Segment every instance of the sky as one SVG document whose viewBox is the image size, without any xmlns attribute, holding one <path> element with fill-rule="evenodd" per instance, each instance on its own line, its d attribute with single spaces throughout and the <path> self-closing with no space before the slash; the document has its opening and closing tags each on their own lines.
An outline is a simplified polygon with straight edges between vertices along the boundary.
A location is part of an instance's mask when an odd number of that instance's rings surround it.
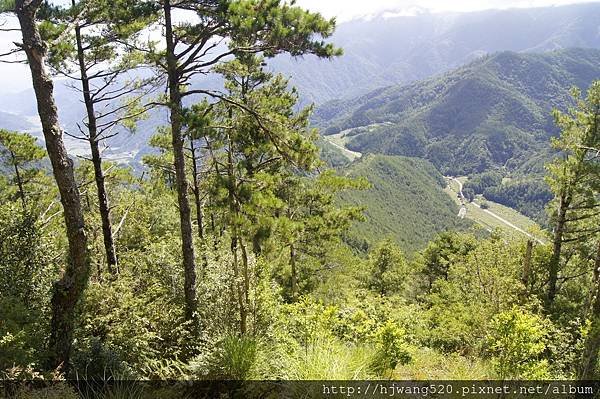
<svg viewBox="0 0 600 399">
<path fill-rule="evenodd" d="M 387 11 L 387 15 L 413 15 L 420 12 L 466 12 L 487 9 L 525 8 L 530 7 L 553 6 L 595 1 L 599 0 L 421 0 L 417 1 L 413 0 L 297 0 L 296 4 L 304 8 L 319 12 L 328 17 L 336 17 L 338 22 L 346 22 L 353 19 L 370 17 Z M 27 68 L 22 65 L 6 64 L 0 63 L 0 95 L 4 92 L 13 92 L 23 90 L 30 86 L 28 80 L 29 76 Z M 12 42 L 20 39 L 17 33 L 0 32 L 0 53 L 6 52 Z M 65 0 L 54 0 L 54 2 L 65 2 Z M 0 15 L 0 23 L 5 18 Z"/>
</svg>

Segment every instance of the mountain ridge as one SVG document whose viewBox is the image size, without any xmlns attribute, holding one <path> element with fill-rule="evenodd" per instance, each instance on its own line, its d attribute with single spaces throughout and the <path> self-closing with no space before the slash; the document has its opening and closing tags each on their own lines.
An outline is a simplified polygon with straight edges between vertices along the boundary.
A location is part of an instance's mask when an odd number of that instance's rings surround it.
<svg viewBox="0 0 600 399">
<path fill-rule="evenodd" d="M 529 152 L 537 153 L 548 148 L 549 137 L 557 133 L 551 114 L 553 108 L 565 109 L 570 103 L 569 88 L 574 85 L 585 91 L 592 80 L 600 76 L 600 50 L 575 48 L 539 54 L 502 52 L 487 56 L 457 69 L 429 79 L 402 86 L 387 86 L 352 100 L 331 102 L 317 109 L 312 120 L 328 134 L 344 132 L 349 138 L 346 146 L 353 151 L 422 157 L 428 159 L 444 174 L 464 174 L 481 172 L 490 168 L 516 168 L 525 161 L 524 156 Z"/>
</svg>

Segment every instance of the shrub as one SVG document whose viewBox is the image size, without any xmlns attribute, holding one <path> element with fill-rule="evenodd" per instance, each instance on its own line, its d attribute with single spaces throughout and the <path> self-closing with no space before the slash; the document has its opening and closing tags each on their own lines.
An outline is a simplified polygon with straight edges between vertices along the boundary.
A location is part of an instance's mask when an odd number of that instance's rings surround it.
<svg viewBox="0 0 600 399">
<path fill-rule="evenodd" d="M 382 375 L 389 371 L 393 371 L 398 364 L 407 365 L 411 360 L 411 356 L 404 340 L 404 331 L 392 321 L 387 321 L 384 325 L 379 328 L 377 332 L 376 351 L 370 365 L 371 369 L 378 374 Z"/>
<path fill-rule="evenodd" d="M 541 356 L 547 347 L 548 339 L 547 333 L 550 329 L 549 322 L 543 318 L 515 306 L 511 309 L 500 313 L 493 318 L 488 338 L 489 344 L 489 351 L 492 355 L 492 364 L 500 379 L 541 379 L 548 378 L 548 361 Z"/>
</svg>

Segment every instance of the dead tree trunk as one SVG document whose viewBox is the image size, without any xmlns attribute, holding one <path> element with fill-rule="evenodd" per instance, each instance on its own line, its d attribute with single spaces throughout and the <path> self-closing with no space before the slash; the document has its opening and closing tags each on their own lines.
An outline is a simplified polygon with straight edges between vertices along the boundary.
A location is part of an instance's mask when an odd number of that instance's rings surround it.
<svg viewBox="0 0 600 399">
<path fill-rule="evenodd" d="M 84 221 L 78 188 L 74 177 L 73 162 L 68 156 L 62 137 L 62 133 L 59 123 L 57 109 L 53 95 L 53 83 L 45 68 L 46 46 L 41 37 L 36 22 L 36 13 L 43 0 L 16 0 L 15 9 L 21 28 L 23 39 L 23 48 L 27 57 L 37 102 L 37 106 L 48 153 L 52 166 L 53 172 L 60 194 L 68 240 L 69 254 L 68 261 L 61 279 L 54 283 L 51 303 L 52 311 L 51 330 L 49 340 L 49 367 L 68 369 L 73 336 L 75 308 L 86 286 L 90 270 L 90 265 Z"/>
</svg>

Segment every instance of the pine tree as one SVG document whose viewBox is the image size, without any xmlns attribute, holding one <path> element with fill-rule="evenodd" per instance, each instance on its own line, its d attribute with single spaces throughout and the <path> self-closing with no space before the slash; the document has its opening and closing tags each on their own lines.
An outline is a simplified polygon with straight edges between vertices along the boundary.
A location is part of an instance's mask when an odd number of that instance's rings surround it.
<svg viewBox="0 0 600 399">
<path fill-rule="evenodd" d="M 561 156 L 548 165 L 549 176 L 547 180 L 555 196 L 552 206 L 553 236 L 553 249 L 550 261 L 546 302 L 548 307 L 553 304 L 557 291 L 557 283 L 564 243 L 571 245 L 596 236 L 600 231 L 598 225 L 590 225 L 585 222 L 600 215 L 600 203 L 598 195 L 600 186 L 600 163 L 595 149 L 600 141 L 600 82 L 596 81 L 590 88 L 586 99 L 581 99 L 578 91 L 574 89 L 573 96 L 577 101 L 577 109 L 572 109 L 566 114 L 555 111 L 554 115 L 557 124 L 561 129 L 561 136 L 552 140 L 553 147 L 561 152 Z"/>
<path fill-rule="evenodd" d="M 0 161 L 15 173 L 13 179 L 18 189 L 18 193 L 24 212 L 27 208 L 27 201 L 29 194 L 26 187 L 33 177 L 39 173 L 36 163 L 45 157 L 45 151 L 36 144 L 36 139 L 31 135 L 8 131 L 0 129 Z"/>
<path fill-rule="evenodd" d="M 53 82 L 46 69 L 47 45 L 42 38 L 38 25 L 37 15 L 42 5 L 42 0 L 17 0 L 12 4 L 3 4 L 3 11 L 13 11 L 18 18 L 23 41 L 19 46 L 25 53 L 31 74 L 40 119 L 48 153 L 52 166 L 53 173 L 59 190 L 63 207 L 69 247 L 69 258 L 62 277 L 54 284 L 52 300 L 52 318 L 49 345 L 50 353 L 48 363 L 53 368 L 68 368 L 73 336 L 75 308 L 87 284 L 90 266 L 84 220 L 78 188 L 74 177 L 73 162 L 69 157 L 64 144 L 55 101 L 53 95 Z"/>
<path fill-rule="evenodd" d="M 334 20 L 326 20 L 318 14 L 308 12 L 294 6 L 293 2 L 289 5 L 277 0 L 258 1 L 252 0 L 213 0 L 209 1 L 191 0 L 176 2 L 169 0 L 158 0 L 155 5 L 162 10 L 162 23 L 164 30 L 165 50 L 156 54 L 156 64 L 159 70 L 167 76 L 168 98 L 166 104 L 169 110 L 173 152 L 176 188 L 178 195 L 184 271 L 185 277 L 186 317 L 192 319 L 197 307 L 196 290 L 196 267 L 190 204 L 188 196 L 189 185 L 186 175 L 184 145 L 185 140 L 183 115 L 184 111 L 183 100 L 188 96 L 207 95 L 217 98 L 223 98 L 219 93 L 201 88 L 189 89 L 190 81 L 196 75 L 206 73 L 229 57 L 241 54 L 263 53 L 269 57 L 286 51 L 294 56 L 309 53 L 322 57 L 331 57 L 341 53 L 330 44 L 314 39 L 315 36 L 328 37 L 334 32 Z M 180 11 L 195 13 L 198 21 L 174 23 L 173 14 Z"/>
<path fill-rule="evenodd" d="M 148 3 L 131 0 L 110 1 L 98 0 L 72 0 L 71 8 L 67 9 L 56 8 L 47 14 L 41 26 L 51 45 L 49 56 L 51 65 L 58 75 L 77 81 L 78 87 L 71 85 L 81 95 L 85 108 L 86 116 L 82 127 L 78 125 L 79 134 L 69 134 L 74 138 L 88 142 L 93 166 L 105 253 L 109 271 L 114 274 L 117 270 L 117 256 L 111 220 L 111 209 L 105 182 L 102 154 L 100 145 L 118 134 L 121 126 L 133 128 L 137 119 L 145 115 L 146 109 L 141 103 L 144 96 L 149 89 L 148 83 L 152 79 L 131 78 L 132 71 L 144 63 L 143 54 L 135 49 L 139 34 L 151 21 L 153 13 Z"/>
</svg>

